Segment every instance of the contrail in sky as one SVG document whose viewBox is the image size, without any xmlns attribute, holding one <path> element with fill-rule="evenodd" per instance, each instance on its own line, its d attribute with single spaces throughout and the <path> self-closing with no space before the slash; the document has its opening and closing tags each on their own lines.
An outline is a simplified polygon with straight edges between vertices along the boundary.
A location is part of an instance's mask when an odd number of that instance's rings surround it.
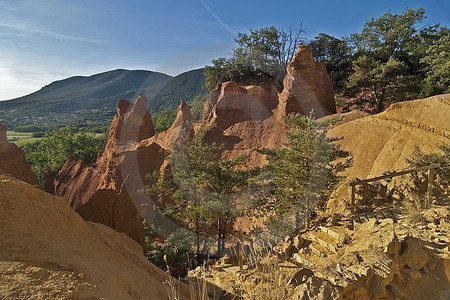
<svg viewBox="0 0 450 300">
<path fill-rule="evenodd" d="M 234 35 L 237 33 L 230 27 L 230 26 L 225 23 L 219 18 L 205 1 L 201 0 L 199 0 L 205 7 L 210 14 L 217 20 L 220 25 L 221 25 L 228 31 Z"/>
<path fill-rule="evenodd" d="M 47 30 L 32 29 L 32 28 L 27 27 L 19 25 L 9 24 L 4 24 L 0 23 L 0 27 L 2 27 L 14 29 L 30 33 L 44 34 L 52 37 L 70 40 L 92 43 L 99 43 L 106 42 L 101 40 L 95 39 L 85 38 L 67 35 L 62 34 L 55 32 Z"/>
</svg>

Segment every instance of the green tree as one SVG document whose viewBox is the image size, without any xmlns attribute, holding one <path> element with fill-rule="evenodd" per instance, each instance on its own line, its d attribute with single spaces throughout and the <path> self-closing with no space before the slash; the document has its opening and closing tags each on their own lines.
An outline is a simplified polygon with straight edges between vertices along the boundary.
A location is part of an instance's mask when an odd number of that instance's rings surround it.
<svg viewBox="0 0 450 300">
<path fill-rule="evenodd" d="M 433 44 L 437 45 L 441 37 L 448 36 L 448 29 L 437 24 L 424 26 L 419 25 L 426 19 L 426 11 L 422 8 L 416 9 L 405 9 L 401 14 L 393 14 L 389 12 L 380 17 L 367 20 L 361 33 L 352 34 L 350 40 L 354 48 L 356 58 L 353 63 L 354 76 L 349 78 L 349 83 L 345 92 L 347 96 L 356 97 L 358 103 L 376 103 L 376 112 L 380 112 L 383 108 L 382 101 L 402 101 L 423 96 L 427 96 L 443 90 L 441 81 L 445 81 L 438 70 L 437 77 L 433 77 L 431 62 L 436 58 L 432 53 L 440 47 L 433 48 Z M 370 84 L 372 96 L 364 92 Z M 371 74 L 365 75 L 357 72 L 361 70 Z M 375 94 L 381 92 L 389 97 Z M 364 86 L 357 86 L 359 81 Z M 432 77 L 427 80 L 423 80 L 428 76 Z M 398 93 L 396 97 L 389 96 Z M 445 44 L 445 38 L 441 41 Z M 387 78 L 381 78 L 384 74 Z"/>
<path fill-rule="evenodd" d="M 345 81 L 351 73 L 351 65 L 352 51 L 346 40 L 342 39 L 338 39 L 325 33 L 321 33 L 309 42 L 314 57 L 316 61 L 320 61 L 325 63 L 329 74 L 333 83 L 335 90 L 339 92 L 342 91 L 345 86 Z"/>
<path fill-rule="evenodd" d="M 415 48 L 420 40 L 420 30 L 419 25 L 426 17 L 424 8 L 416 9 L 405 9 L 405 11 L 399 14 L 394 14 L 388 12 L 378 18 L 372 18 L 366 21 L 361 34 L 351 34 L 351 40 L 359 53 L 372 53 L 378 59 L 385 61 L 392 57 L 395 59 L 405 62 L 412 53 L 415 53 Z"/>
<path fill-rule="evenodd" d="M 309 227 L 310 212 L 316 205 L 325 203 L 340 179 L 339 173 L 343 171 L 351 164 L 351 160 L 347 158 L 350 154 L 341 150 L 337 144 L 333 143 L 335 139 L 328 138 L 326 129 L 329 123 L 315 120 L 312 116 L 305 116 L 295 113 L 290 113 L 285 120 L 292 127 L 292 131 L 287 133 L 288 141 L 283 149 L 260 149 L 261 153 L 265 154 L 268 160 L 268 167 L 273 173 L 273 190 L 276 197 L 274 208 L 277 218 L 283 218 L 294 212 L 297 227 L 302 219 L 306 220 L 306 226 Z"/>
<path fill-rule="evenodd" d="M 250 33 L 238 33 L 235 39 L 237 46 L 233 51 L 232 57 L 228 59 L 224 58 L 220 58 L 212 61 L 212 66 L 205 66 L 205 86 L 210 89 L 214 88 L 218 85 L 226 81 L 233 80 L 240 80 L 249 77 L 267 76 L 276 79 L 280 84 L 286 73 L 286 66 L 291 60 L 299 44 L 302 40 L 301 35 L 304 31 L 301 26 L 297 28 L 292 26 L 287 30 L 278 29 L 273 27 L 265 27 L 254 30 L 250 30 Z"/>
<path fill-rule="evenodd" d="M 153 121 L 155 132 L 156 133 L 158 133 L 166 130 L 170 128 L 175 120 L 176 118 L 177 113 L 177 109 L 167 109 L 153 115 Z"/>
<path fill-rule="evenodd" d="M 433 43 L 426 51 L 426 56 L 421 59 L 423 63 L 427 64 L 427 76 L 426 80 L 429 86 L 432 90 L 430 93 L 450 92 L 450 30 L 438 40 Z"/>
<path fill-rule="evenodd" d="M 67 127 L 54 130 L 46 134 L 44 139 L 32 143 L 24 144 L 23 148 L 27 161 L 30 163 L 33 171 L 38 177 L 42 185 L 48 172 L 55 172 L 61 170 L 69 155 L 74 155 L 77 159 L 81 160 L 88 165 L 95 163 L 97 158 L 98 153 L 103 151 L 106 141 L 106 134 L 98 136 L 90 133 L 74 133 L 72 127 Z"/>
<path fill-rule="evenodd" d="M 416 76 L 408 74 L 406 65 L 402 62 L 392 57 L 385 63 L 383 63 L 367 55 L 363 55 L 353 62 L 353 67 L 354 73 L 349 77 L 346 85 L 347 89 L 347 95 L 351 95 L 357 98 L 357 103 L 363 105 L 367 103 L 374 107 L 377 113 L 382 112 L 385 107 L 385 103 L 389 101 L 395 102 L 410 99 L 418 92 L 418 86 L 420 79 Z"/>
<path fill-rule="evenodd" d="M 244 212 L 237 204 L 237 192 L 247 186 L 249 173 L 239 168 L 243 162 L 243 157 L 233 160 L 223 160 L 219 157 L 223 146 L 215 143 L 209 143 L 205 142 L 205 135 L 212 127 L 203 127 L 198 129 L 192 139 L 187 132 L 174 144 L 168 157 L 171 165 L 172 174 L 159 175 L 157 183 L 149 187 L 147 191 L 150 195 L 167 203 L 164 208 L 164 213 L 173 218 L 181 225 L 191 230 L 194 234 L 194 248 L 197 255 L 204 255 L 209 251 L 207 240 L 213 230 L 217 233 L 217 247 L 218 253 L 224 249 L 226 239 L 236 218 Z"/>
</svg>

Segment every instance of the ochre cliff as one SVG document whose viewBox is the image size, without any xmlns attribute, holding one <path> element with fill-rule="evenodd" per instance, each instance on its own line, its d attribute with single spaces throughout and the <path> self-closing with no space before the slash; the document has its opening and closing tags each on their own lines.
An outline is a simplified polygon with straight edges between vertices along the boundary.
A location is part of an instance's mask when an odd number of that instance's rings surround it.
<svg viewBox="0 0 450 300">
<path fill-rule="evenodd" d="M 329 131 L 329 137 L 343 138 L 339 143 L 343 149 L 352 153 L 354 158 L 353 166 L 346 171 L 345 175 L 363 179 L 381 175 L 388 170 L 407 168 L 407 159 L 417 145 L 425 152 L 436 152 L 440 144 L 450 142 L 450 124 L 448 118 L 450 114 L 450 94 L 444 94 L 422 99 L 402 102 L 393 104 L 385 111 L 379 114 L 365 117 L 337 126 Z"/>
<path fill-rule="evenodd" d="M 0 299 L 164 299 L 169 298 L 163 282 L 168 279 L 168 275 L 149 262 L 144 256 L 138 243 L 102 224 L 86 222 L 78 215 L 62 200 L 6 175 L 0 175 Z M 175 283 L 181 299 L 189 299 L 189 290 L 184 284 Z"/>
</svg>

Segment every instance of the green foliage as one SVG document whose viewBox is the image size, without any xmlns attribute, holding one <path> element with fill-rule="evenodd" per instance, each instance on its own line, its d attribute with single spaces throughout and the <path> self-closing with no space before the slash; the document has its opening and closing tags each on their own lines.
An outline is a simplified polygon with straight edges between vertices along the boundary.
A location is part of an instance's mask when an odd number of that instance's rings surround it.
<svg viewBox="0 0 450 300">
<path fill-rule="evenodd" d="M 26 132 L 30 133 L 35 132 L 39 132 L 46 131 L 47 128 L 45 127 L 39 126 L 35 126 L 27 125 L 29 126 L 23 125 L 25 126 L 16 126 L 14 127 L 14 131 L 19 132 Z"/>
<path fill-rule="evenodd" d="M 441 167 L 435 169 L 435 176 L 433 193 L 440 202 L 448 204 L 450 197 L 450 144 L 443 144 L 439 146 L 440 152 L 430 153 L 425 153 L 417 146 L 407 161 L 411 168 L 415 168 L 437 164 Z M 426 180 L 423 174 L 413 174 L 413 186 L 409 188 L 418 194 L 424 194 L 425 190 L 422 185 Z"/>
<path fill-rule="evenodd" d="M 373 106 L 375 106 L 376 112 L 380 112 L 384 110 L 384 104 L 388 101 L 401 101 L 409 99 L 415 96 L 418 91 L 418 87 L 419 77 L 408 74 L 406 65 L 402 62 L 392 57 L 391 56 L 385 64 L 367 55 L 363 55 L 353 62 L 354 73 L 349 77 L 347 83 L 348 93 L 357 97 L 360 104 L 368 103 Z"/>
<path fill-rule="evenodd" d="M 188 250 L 184 249 L 169 241 L 161 241 L 155 233 L 149 228 L 144 221 L 145 247 L 145 255 L 148 260 L 161 269 L 169 272 L 173 277 L 179 278 L 187 275 Z"/>
<path fill-rule="evenodd" d="M 218 252 L 224 249 L 226 237 L 230 234 L 230 227 L 236 218 L 245 212 L 238 207 L 236 193 L 248 185 L 249 172 L 239 169 L 243 162 L 243 157 L 233 160 L 221 160 L 220 155 L 221 145 L 205 143 L 205 135 L 212 127 L 203 127 L 198 130 L 192 139 L 186 131 L 173 146 L 169 156 L 172 169 L 172 174 L 161 175 L 157 173 L 152 177 L 158 181 L 147 189 L 147 193 L 160 203 L 170 203 L 162 207 L 164 213 L 172 218 L 179 224 L 194 233 L 192 244 L 198 257 L 207 255 L 209 250 L 208 237 L 213 231 L 217 233 Z"/>
<path fill-rule="evenodd" d="M 351 67 L 352 51 L 347 41 L 343 39 L 338 39 L 325 33 L 321 33 L 309 42 L 314 57 L 316 61 L 320 61 L 325 63 L 327 67 L 327 70 L 332 80 L 335 91 L 340 92 L 345 88 L 345 81 L 351 73 Z"/>
<path fill-rule="evenodd" d="M 249 34 L 245 33 L 238 33 L 235 39 L 237 46 L 234 50 L 231 59 L 219 58 L 212 61 L 212 66 L 205 66 L 205 87 L 212 89 L 226 81 L 235 80 L 239 80 L 250 77 L 267 76 L 281 82 L 285 75 L 287 65 L 294 55 L 298 45 L 301 40 L 300 36 L 303 32 L 302 26 L 298 28 L 290 27 L 287 31 L 273 27 L 265 27 L 254 30 L 251 29 Z"/>
<path fill-rule="evenodd" d="M 177 109 L 167 109 L 163 111 L 154 115 L 153 116 L 153 121 L 155 132 L 158 133 L 166 130 L 170 128 L 175 120 L 176 118 L 177 113 Z"/>
<path fill-rule="evenodd" d="M 450 29 L 445 36 L 444 34 L 439 40 L 434 41 L 432 45 L 426 50 L 426 56 L 422 58 L 422 62 L 427 64 L 428 68 L 426 81 L 429 87 L 434 87 L 434 90 L 430 91 L 429 94 L 445 92 L 450 92 Z"/>
<path fill-rule="evenodd" d="M 326 129 L 329 123 L 316 121 L 312 116 L 304 116 L 296 113 L 288 114 L 286 121 L 294 129 L 287 133 L 288 141 L 283 149 L 263 149 L 258 151 L 266 155 L 269 163 L 268 167 L 273 173 L 273 187 L 276 198 L 274 209 L 278 218 L 284 218 L 288 216 L 295 218 L 295 222 L 299 223 L 301 219 L 309 220 L 310 211 L 318 204 L 324 204 L 340 179 L 338 174 L 347 168 L 351 163 L 351 159 L 345 159 L 350 154 L 341 150 L 337 144 L 333 143 L 334 139 L 328 138 Z"/>
<path fill-rule="evenodd" d="M 449 33 L 448 29 L 436 25 L 420 27 L 420 23 L 427 17 L 423 8 L 406 10 L 399 14 L 393 14 L 389 12 L 380 17 L 367 20 L 361 33 L 352 34 L 350 40 L 356 52 L 353 62 L 354 74 L 349 77 L 344 95 L 356 98 L 356 104 L 369 104 L 376 107 L 375 112 L 383 111 L 386 102 L 407 100 L 424 96 L 428 96 L 446 90 L 448 83 L 446 73 L 448 68 L 446 53 L 446 37 Z"/>
<path fill-rule="evenodd" d="M 69 155 L 74 155 L 77 159 L 81 160 L 88 165 L 95 163 L 98 153 L 103 151 L 106 140 L 106 135 L 98 136 L 88 133 L 81 133 L 75 134 L 71 127 L 57 129 L 46 134 L 44 138 L 36 142 L 23 145 L 23 149 L 27 160 L 31 165 L 33 171 L 38 177 L 42 185 L 45 179 L 45 175 L 50 172 L 55 172 L 61 169 Z"/>
<path fill-rule="evenodd" d="M 191 112 L 195 120 L 198 121 L 202 118 L 203 114 L 203 110 L 204 104 L 208 98 L 210 96 L 207 94 L 198 94 L 194 99 L 191 105 Z"/>
<path fill-rule="evenodd" d="M 405 9 L 404 13 L 396 14 L 389 12 L 376 19 L 374 18 L 367 20 L 360 34 L 351 34 L 351 39 L 356 47 L 358 52 L 367 53 L 372 53 L 378 59 L 386 61 L 391 57 L 402 61 L 410 56 L 411 53 L 415 53 L 417 44 L 420 40 L 420 30 L 419 25 L 425 18 L 425 11 L 422 7 L 417 9 Z"/>
</svg>

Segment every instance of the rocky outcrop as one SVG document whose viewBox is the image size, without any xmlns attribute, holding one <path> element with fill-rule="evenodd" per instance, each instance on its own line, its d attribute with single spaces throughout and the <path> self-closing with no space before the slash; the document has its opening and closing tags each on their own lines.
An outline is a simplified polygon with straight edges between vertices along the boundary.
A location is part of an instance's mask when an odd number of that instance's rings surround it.
<svg viewBox="0 0 450 300">
<path fill-rule="evenodd" d="M 324 64 L 315 62 L 309 47 L 300 45 L 298 50 L 293 59 L 289 64 L 284 82 L 284 89 L 278 98 L 274 94 L 275 86 L 269 84 L 257 85 L 246 85 L 235 82 L 226 82 L 212 91 L 209 99 L 204 104 L 204 116 L 210 125 L 214 125 L 215 129 L 208 134 L 209 141 L 225 145 L 222 156 L 227 159 L 233 159 L 243 155 L 247 157 L 246 166 L 250 168 L 263 166 L 266 162 L 265 157 L 256 151 L 257 148 L 281 148 L 287 140 L 285 133 L 290 130 L 284 121 L 284 117 L 291 112 L 307 114 L 313 109 L 316 117 L 322 117 L 336 112 L 333 87 Z"/>
<path fill-rule="evenodd" d="M 292 112 L 296 112 L 308 115 L 312 109 L 316 118 L 336 113 L 336 108 L 334 98 L 334 91 L 331 80 L 328 74 L 324 63 L 319 63 L 314 61 L 311 49 L 307 46 L 300 44 L 298 49 L 292 60 L 287 67 L 287 74 L 284 80 L 284 89 L 279 97 L 278 112 L 279 116 L 284 116 Z"/>
<path fill-rule="evenodd" d="M 150 137 L 154 135 L 154 128 L 150 114 L 147 109 L 147 104 L 148 100 L 143 94 L 139 94 L 139 97 L 133 105 L 126 100 L 122 99 L 119 101 L 117 113 L 111 125 L 110 134 L 113 134 L 115 140 L 122 144 L 129 142 L 136 142 Z"/>
<path fill-rule="evenodd" d="M 337 213 L 342 213 L 346 211 L 346 206 L 351 196 L 350 182 L 356 177 L 362 179 L 370 178 L 383 175 L 386 171 L 403 170 L 410 168 L 407 160 L 417 146 L 425 153 L 440 152 L 439 146 L 445 143 L 450 143 L 450 128 L 447 115 L 450 115 L 450 94 L 445 94 L 422 99 L 402 102 L 391 105 L 387 110 L 379 114 L 358 118 L 335 127 L 328 132 L 329 137 L 336 138 L 342 149 L 350 152 L 353 156 L 353 165 L 342 174 L 348 178 L 339 185 L 327 203 L 327 211 Z M 355 113 L 351 112 L 345 115 Z"/>
<path fill-rule="evenodd" d="M 23 152 L 19 147 L 12 143 L 7 143 L 7 138 L 6 127 L 0 123 L 0 171 L 11 175 L 18 179 L 36 186 L 39 186 L 38 178 L 32 171 L 30 166 L 27 162 Z"/>
<path fill-rule="evenodd" d="M 211 111 L 211 117 L 210 122 L 215 124 L 222 130 L 240 122 L 251 121 L 262 121 L 272 116 L 272 110 L 277 107 L 278 102 L 276 98 L 271 94 L 267 92 L 260 86 L 240 86 L 238 83 L 230 81 L 222 84 L 221 92 L 214 106 Z M 211 95 L 214 96 L 215 92 L 214 90 Z"/>
<path fill-rule="evenodd" d="M 211 97 L 205 102 L 204 109 L 204 115 L 208 125 L 212 125 L 213 129 L 209 132 L 206 137 L 209 142 L 214 142 L 225 145 L 221 156 L 226 159 L 234 159 L 242 155 L 247 156 L 246 168 L 260 167 L 266 163 L 265 156 L 255 151 L 258 148 L 281 148 L 286 140 L 285 132 L 289 130 L 283 119 L 274 118 L 274 116 L 278 102 L 277 98 L 263 87 L 254 85 L 245 86 L 241 85 L 236 82 L 224 82 L 221 87 L 214 89 L 211 93 Z"/>
<path fill-rule="evenodd" d="M 104 225 L 83 221 L 63 200 L 38 190 L 27 184 L 5 175 L 0 176 L 0 299 L 7 299 L 167 299 L 168 295 L 163 283 L 168 279 L 168 275 L 149 262 L 144 256 L 138 243 Z M 189 289 L 183 284 L 175 282 L 176 288 L 179 292 L 181 299 L 189 299 Z"/>
<path fill-rule="evenodd" d="M 177 109 L 177 114 L 176 118 L 173 123 L 169 129 L 163 132 L 159 133 L 152 138 L 140 144 L 147 145 L 150 143 L 156 143 L 165 149 L 170 149 L 173 143 L 177 143 L 182 134 L 186 134 L 193 137 L 194 131 L 193 126 L 195 121 L 190 109 L 190 107 L 183 99 Z"/>
<path fill-rule="evenodd" d="M 138 144 L 154 134 L 153 124 L 146 106 L 147 98 L 141 94 L 134 104 L 123 99 L 119 101 L 117 112 L 111 124 L 107 142 L 103 153 L 99 156 L 95 165 L 90 167 L 85 166 L 82 161 L 77 161 L 70 156 L 61 171 L 51 180 L 51 184 L 47 184 L 47 189 L 65 200 L 86 220 L 97 222 L 110 226 L 117 231 L 125 233 L 144 246 L 144 235 L 142 227 L 142 218 L 146 217 L 140 214 L 141 205 L 147 201 L 144 196 L 139 194 L 138 190 L 144 188 L 146 181 L 146 175 L 160 168 L 164 161 L 164 154 L 161 147 L 157 144 L 152 142 L 145 145 Z"/>
</svg>

